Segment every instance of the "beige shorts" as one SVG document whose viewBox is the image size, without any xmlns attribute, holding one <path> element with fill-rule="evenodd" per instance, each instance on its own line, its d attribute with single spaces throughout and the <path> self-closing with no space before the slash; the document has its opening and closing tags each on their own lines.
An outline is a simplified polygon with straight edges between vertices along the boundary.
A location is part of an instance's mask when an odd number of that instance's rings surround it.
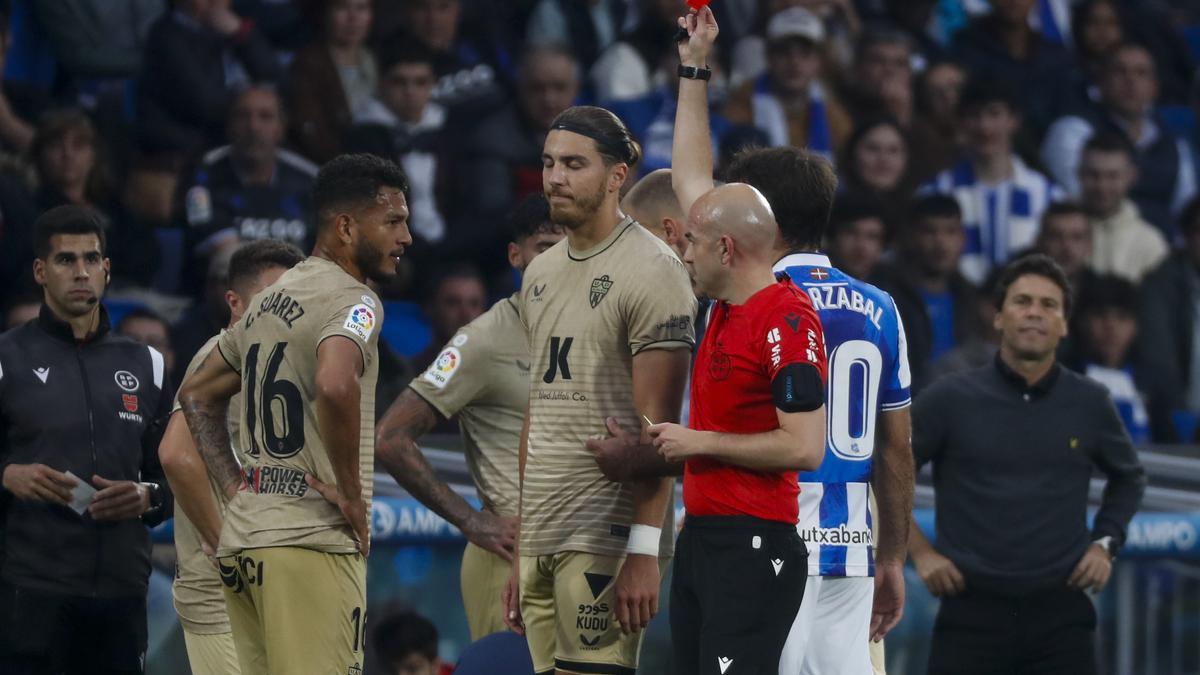
<svg viewBox="0 0 1200 675">
<path fill-rule="evenodd" d="M 295 547 L 254 548 L 218 560 L 234 642 L 243 675 L 357 675 L 362 672 L 366 622 L 366 563 L 360 554 L 335 554 Z"/>
<path fill-rule="evenodd" d="M 502 595 L 511 572 L 511 564 L 493 553 L 468 542 L 463 555 L 460 580 L 463 600 L 472 642 L 493 633 L 507 630 L 503 617 Z"/>
<path fill-rule="evenodd" d="M 183 630 L 187 654 L 192 675 L 240 675 L 239 662 L 231 632 L 208 634 L 198 634 L 190 632 L 185 625 Z"/>
<path fill-rule="evenodd" d="M 532 557 L 522 556 L 520 560 L 520 606 L 535 672 L 557 671 L 583 675 L 610 673 L 633 675 L 636 669 L 644 631 L 631 635 L 623 635 L 615 617 L 615 579 L 625 558 L 577 552 L 564 552 L 556 554 Z M 669 561 L 660 560 L 660 576 Z"/>
</svg>

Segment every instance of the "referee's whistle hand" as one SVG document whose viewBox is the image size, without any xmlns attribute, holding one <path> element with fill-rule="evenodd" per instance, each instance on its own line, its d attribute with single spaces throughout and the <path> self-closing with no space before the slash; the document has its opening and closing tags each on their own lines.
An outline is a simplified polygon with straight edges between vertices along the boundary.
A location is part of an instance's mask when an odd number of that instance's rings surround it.
<svg viewBox="0 0 1200 675">
<path fill-rule="evenodd" d="M 673 462 L 683 461 L 689 457 L 699 454 L 694 436 L 696 432 L 678 424 L 672 423 L 661 423 L 648 427 L 647 431 L 650 436 L 655 447 L 664 458 Z"/>
</svg>

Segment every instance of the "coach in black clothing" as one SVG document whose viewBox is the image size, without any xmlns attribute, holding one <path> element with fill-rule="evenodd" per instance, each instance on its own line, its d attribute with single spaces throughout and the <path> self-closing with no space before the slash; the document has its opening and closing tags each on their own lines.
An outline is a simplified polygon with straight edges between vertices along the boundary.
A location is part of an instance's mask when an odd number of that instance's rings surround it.
<svg viewBox="0 0 1200 675">
<path fill-rule="evenodd" d="M 148 528 L 170 514 L 170 500 L 156 451 L 171 401 L 162 355 L 151 348 L 111 333 L 107 314 L 100 302 L 109 274 L 103 230 L 94 213 L 70 204 L 47 211 L 36 222 L 34 276 L 45 292 L 39 319 L 0 335 L 0 536 L 0 672 L 6 675 L 142 673 L 147 639 L 145 598 L 151 561 Z M 72 490 L 85 482 L 97 490 L 80 512 L 72 508 Z"/>
<path fill-rule="evenodd" d="M 1055 360 L 1057 344 L 1066 335 L 1071 293 L 1065 273 L 1047 256 L 1035 255 L 1017 260 L 1004 271 L 997 286 L 995 327 L 1002 336 L 996 363 L 935 382 L 915 402 L 913 410 L 913 447 L 918 466 L 932 460 L 936 493 L 936 548 L 913 526 L 909 553 L 931 593 L 942 597 L 930 657 L 930 673 L 1095 673 L 1093 641 L 1096 617 L 1086 590 L 1099 591 L 1109 580 L 1112 560 L 1124 539 L 1128 523 L 1139 506 L 1145 487 L 1144 472 L 1105 387 L 1059 366 Z M 1094 466 L 1109 478 L 1092 530 L 1087 527 L 1089 483 Z"/>
</svg>

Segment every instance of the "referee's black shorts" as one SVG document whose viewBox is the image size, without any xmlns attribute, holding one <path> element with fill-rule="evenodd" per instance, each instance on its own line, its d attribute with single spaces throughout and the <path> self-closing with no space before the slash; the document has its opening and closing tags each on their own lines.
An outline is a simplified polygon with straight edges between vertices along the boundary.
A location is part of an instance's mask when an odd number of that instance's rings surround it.
<svg viewBox="0 0 1200 675">
<path fill-rule="evenodd" d="M 671 589 L 670 608 L 674 672 L 679 675 L 778 675 L 780 657 L 801 603 L 808 572 L 806 548 L 793 525 L 746 516 L 688 516 L 677 542 Z"/>
<path fill-rule="evenodd" d="M 0 581 L 0 672 L 4 675 L 139 675 L 143 673 L 147 639 L 146 599 L 144 595 L 118 598 L 101 598 L 70 596 L 18 587 Z"/>
</svg>

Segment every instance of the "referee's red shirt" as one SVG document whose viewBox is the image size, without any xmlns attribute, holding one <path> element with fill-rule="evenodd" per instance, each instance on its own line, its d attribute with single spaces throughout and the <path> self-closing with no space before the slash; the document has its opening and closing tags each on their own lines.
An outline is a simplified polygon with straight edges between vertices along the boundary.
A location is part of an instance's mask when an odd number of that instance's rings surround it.
<svg viewBox="0 0 1200 675">
<path fill-rule="evenodd" d="M 697 430 L 742 434 L 767 432 L 779 428 L 771 384 L 776 375 L 788 364 L 807 363 L 817 367 L 823 384 L 827 379 L 824 337 L 820 321 L 807 295 L 787 279 L 760 290 L 739 307 L 719 301 L 713 306 L 706 331 L 696 357 L 691 384 L 690 427 Z M 697 457 L 686 460 L 684 482 L 684 502 L 688 515 L 743 515 L 795 524 L 798 520 L 798 471 L 762 472 L 736 467 L 708 457 Z"/>
</svg>

